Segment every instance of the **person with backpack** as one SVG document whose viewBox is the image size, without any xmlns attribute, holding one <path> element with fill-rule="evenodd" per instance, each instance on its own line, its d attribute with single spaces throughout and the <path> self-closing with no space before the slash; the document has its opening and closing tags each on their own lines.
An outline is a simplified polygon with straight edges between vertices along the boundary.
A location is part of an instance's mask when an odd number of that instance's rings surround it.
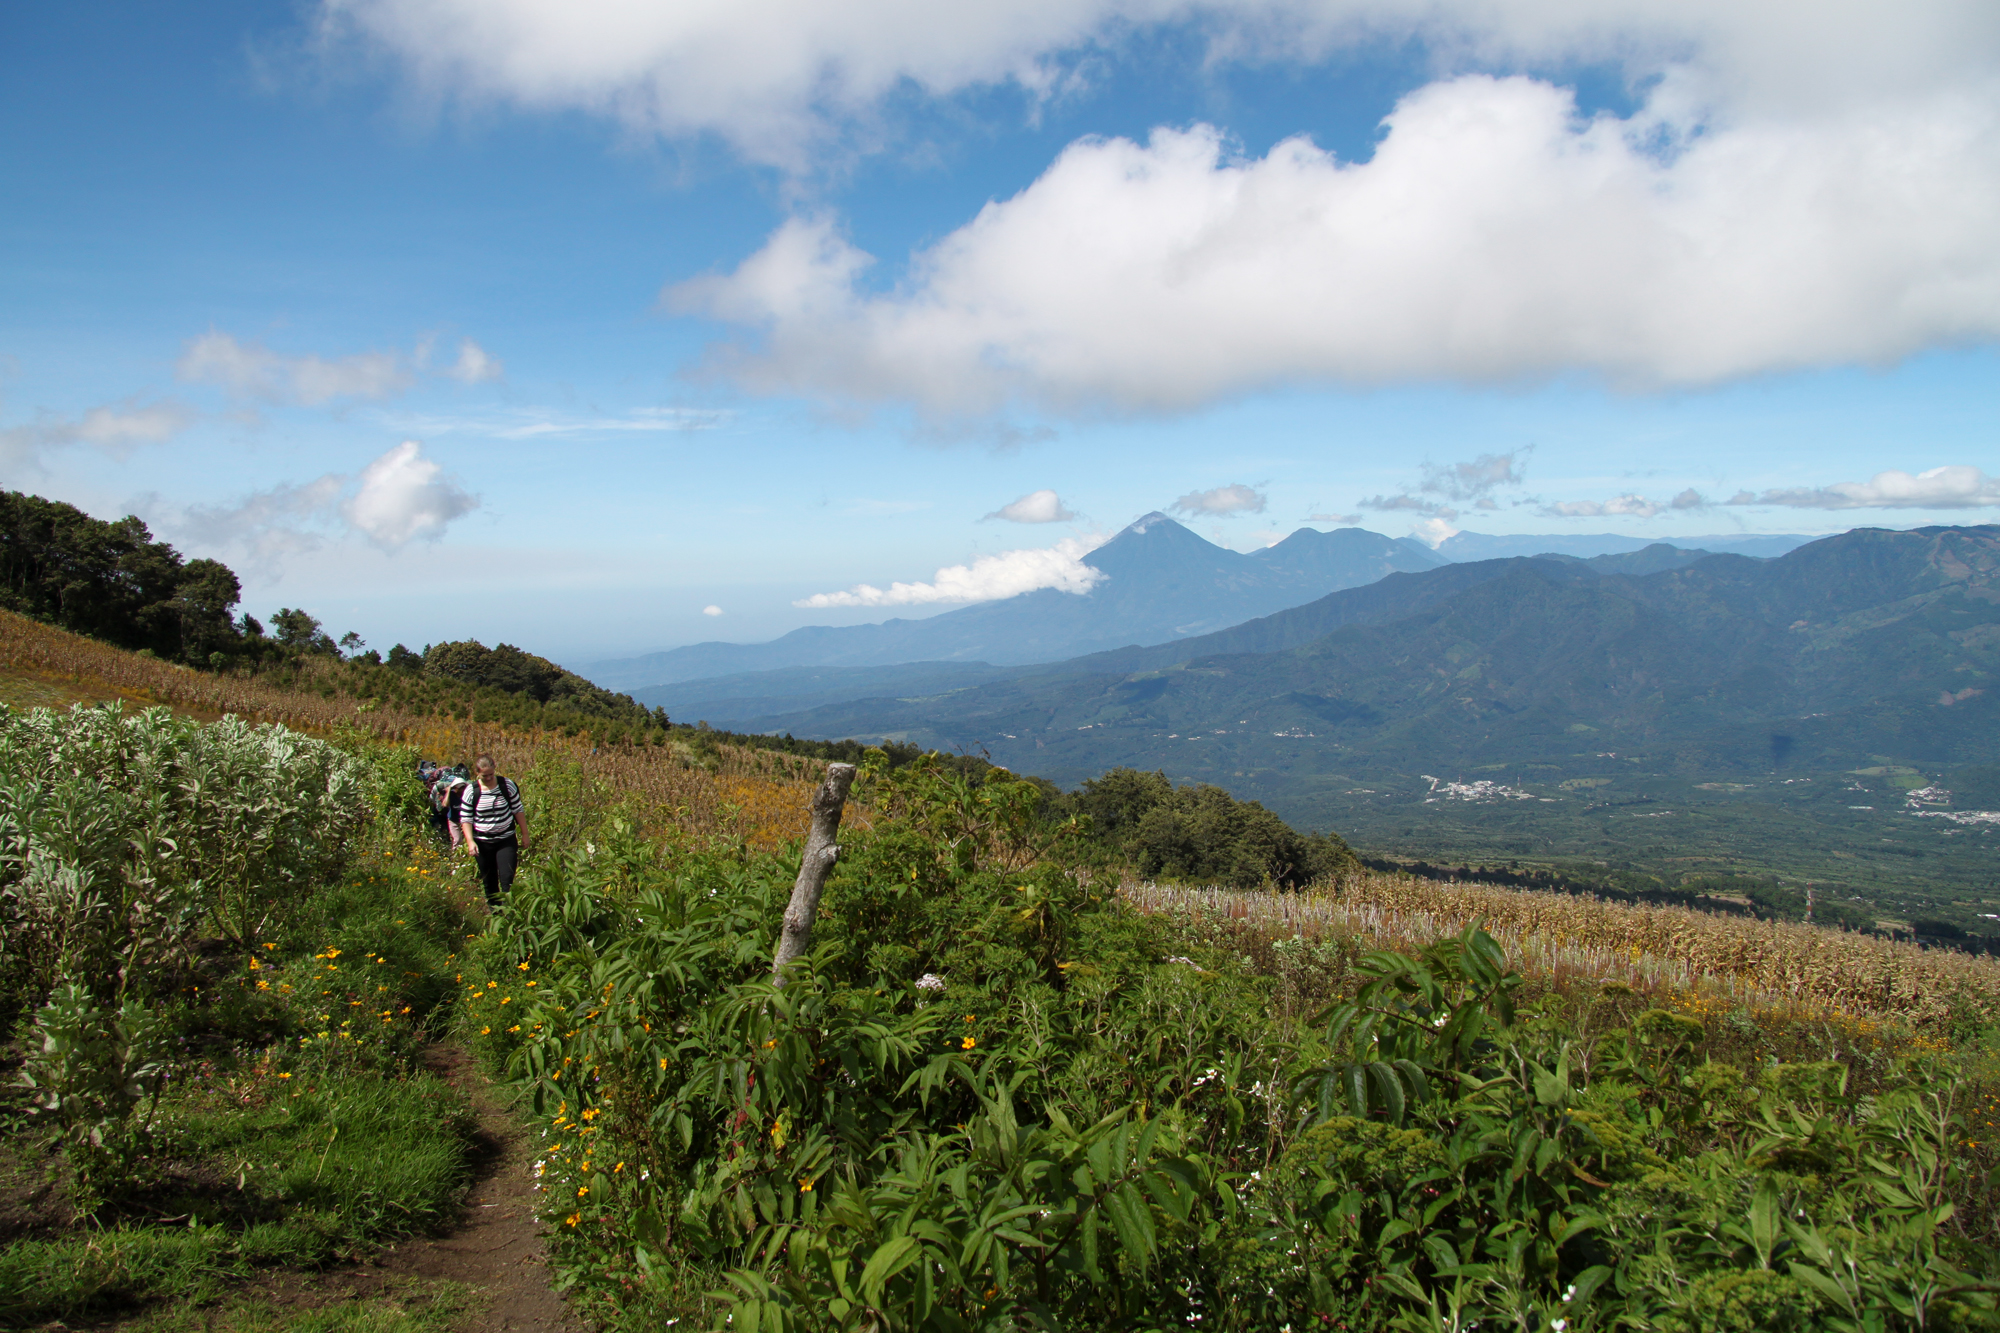
<svg viewBox="0 0 2000 1333">
<path fill-rule="evenodd" d="M 461 827 L 460 804 L 470 782 L 463 765 L 456 765 L 449 769 L 441 770 L 433 788 L 433 803 L 436 816 L 446 834 L 450 850 L 456 852 L 464 839 Z"/>
<path fill-rule="evenodd" d="M 458 804 L 458 818 L 467 850 L 477 860 L 489 908 L 496 910 L 502 905 L 502 895 L 511 889 L 520 853 L 525 850 L 527 823 L 518 788 L 512 780 L 498 775 L 493 757 L 482 753 L 474 762 L 474 780 L 464 785 Z"/>
</svg>

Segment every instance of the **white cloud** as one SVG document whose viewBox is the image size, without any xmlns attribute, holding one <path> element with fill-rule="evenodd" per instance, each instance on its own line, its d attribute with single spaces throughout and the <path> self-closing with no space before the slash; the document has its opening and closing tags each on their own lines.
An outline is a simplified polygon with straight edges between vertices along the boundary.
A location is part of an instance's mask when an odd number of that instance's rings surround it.
<svg viewBox="0 0 2000 1333">
<path fill-rule="evenodd" d="M 1525 480 L 1525 454 L 1531 451 L 1532 445 L 1502 454 L 1483 454 L 1470 461 L 1447 465 L 1427 463 L 1421 466 L 1425 477 L 1419 489 L 1457 501 L 1484 500 L 1495 488 L 1520 486 Z"/>
<path fill-rule="evenodd" d="M 383 548 L 393 551 L 416 539 L 434 539 L 441 536 L 450 522 L 477 507 L 477 499 L 443 476 L 440 465 L 423 457 L 421 443 L 410 439 L 379 456 L 360 474 L 358 488 L 340 510 L 352 527 Z"/>
<path fill-rule="evenodd" d="M 1606 501 L 1577 501 L 1542 503 L 1537 511 L 1548 517 L 1607 517 L 1618 516 L 1650 518 L 1666 512 L 1698 511 L 1708 507 L 1708 501 L 1692 488 L 1687 488 L 1664 502 L 1633 494 L 1625 494 Z"/>
<path fill-rule="evenodd" d="M 940 568 L 930 583 L 892 583 L 887 590 L 863 583 L 842 592 L 816 594 L 792 603 L 801 608 L 865 607 L 997 600 L 1048 587 L 1082 595 L 1105 576 L 1081 559 L 1098 543 L 1068 538 L 1052 547 L 1013 550 L 976 558 L 969 564 Z"/>
<path fill-rule="evenodd" d="M 1914 475 L 1897 469 L 1879 472 L 1866 482 L 1846 482 L 1818 488 L 1790 488 L 1767 490 L 1758 495 L 1743 491 L 1726 502 L 1731 505 L 1763 505 L 1834 510 L 1869 508 L 1951 509 L 2000 507 L 2000 478 L 1988 476 L 1975 466 L 1940 466 Z"/>
<path fill-rule="evenodd" d="M 1457 518 L 1458 511 L 1449 506 L 1405 492 L 1394 495 L 1379 495 L 1360 500 L 1356 503 L 1362 509 L 1386 512 L 1411 512 L 1429 515 L 1444 519 Z"/>
<path fill-rule="evenodd" d="M 1576 501 L 1548 503 L 1541 506 L 1539 512 L 1549 517 L 1593 517 L 1624 516 L 1650 518 L 1662 512 L 1665 505 L 1634 494 L 1627 494 L 1605 501 Z"/>
<path fill-rule="evenodd" d="M 1054 489 L 1043 489 L 1029 493 L 991 513 L 984 515 L 985 519 L 999 519 L 1019 523 L 1032 524 L 1073 521 L 1078 516 L 1067 509 Z"/>
<path fill-rule="evenodd" d="M 1306 515 L 1306 522 L 1325 522 L 1345 526 L 1358 525 L 1362 517 L 1361 514 L 1345 514 L 1317 512 Z"/>
<path fill-rule="evenodd" d="M 125 457 L 135 446 L 164 442 L 194 423 L 198 415 L 192 407 L 171 398 L 142 402 L 135 397 L 116 403 L 93 407 L 75 419 L 45 414 L 30 424 L 0 429 L 0 464 L 33 463 L 43 449 L 88 443 L 118 457 Z"/>
<path fill-rule="evenodd" d="M 457 362 L 445 373 L 465 384 L 473 384 L 497 381 L 504 378 L 504 367 L 498 359 L 491 356 L 472 339 L 466 338 L 461 342 Z"/>
<path fill-rule="evenodd" d="M 176 514 L 163 515 L 159 520 L 179 537 L 209 548 L 240 548 L 262 563 L 274 564 L 285 556 L 318 549 L 325 542 L 321 529 L 327 516 L 336 512 L 338 501 L 349 479 L 336 474 L 328 474 L 310 483 L 281 485 L 253 493 L 231 506 L 190 506 Z"/>
<path fill-rule="evenodd" d="M 702 608 L 702 615 L 709 617 L 718 617 L 724 614 L 722 608 L 718 605 L 711 604 Z"/>
<path fill-rule="evenodd" d="M 1682 78 L 1663 81 L 1631 118 L 1579 118 L 1570 92 L 1529 78 L 1472 76 L 1431 84 L 1401 100 L 1371 161 L 1345 164 L 1301 138 L 1246 160 L 1211 126 L 1073 143 L 1038 180 L 913 257 L 905 280 L 879 293 L 861 281 L 870 263 L 827 218 L 793 218 L 734 271 L 671 288 L 668 305 L 744 326 L 758 345 L 724 350 L 719 363 L 749 389 L 811 396 L 848 407 L 908 402 L 940 420 L 1019 407 L 1046 412 L 1176 411 L 1287 383 L 1516 382 L 1583 369 L 1632 390 L 1707 385 L 1743 376 L 1834 364 L 1889 362 L 1932 346 L 2000 339 L 2000 81 L 1810 117 L 1709 116 Z"/>
<path fill-rule="evenodd" d="M 1412 535 L 1435 548 L 1456 534 L 1460 530 L 1444 518 L 1435 516 L 1420 520 L 1413 526 Z"/>
<path fill-rule="evenodd" d="M 845 131 L 852 142 L 884 147 L 889 141 L 878 105 L 895 94 L 942 97 L 980 86 L 1012 84 L 1037 101 L 1087 79 L 1078 66 L 1114 63 L 1128 50 L 1158 51 L 1142 39 L 1158 24 L 1187 24 L 1206 41 L 1209 64 L 1306 64 L 1360 44 L 1423 42 L 1443 69 L 1612 63 L 1636 86 L 1674 62 L 1693 63 L 1714 95 L 1766 114 L 1788 116 L 1986 78 L 2000 59 L 2000 24 L 1987 0 L 1847 0 L 1836 9 L 1738 0 L 1170 0 L 999 0 L 975 6 L 944 6 L 913 0 L 739 0 L 735 3 L 651 4 L 612 0 L 321 0 L 324 28 L 402 59 L 427 94 L 506 100 L 537 109 L 582 108 L 645 132 L 677 137 L 716 135 L 754 159 L 803 170 L 815 164 L 814 147 Z M 352 44 L 327 43 L 335 59 L 350 55 Z"/>
<path fill-rule="evenodd" d="M 216 384 L 238 397 L 316 407 L 341 398 L 381 399 L 406 391 L 414 381 L 413 373 L 400 353 L 366 352 L 329 360 L 316 355 L 284 356 L 254 342 L 242 342 L 228 334 L 213 330 L 189 341 L 175 369 L 182 381 Z"/>
<path fill-rule="evenodd" d="M 270 560 L 323 545 L 326 533 L 344 528 L 391 552 L 413 541 L 440 538 L 451 522 L 478 507 L 478 500 L 444 476 L 441 466 L 423 457 L 421 443 L 410 439 L 383 453 L 357 474 L 330 473 L 305 484 L 284 484 L 254 493 L 232 506 L 191 506 L 161 520 L 183 537 L 209 547 L 239 547 L 262 559 Z"/>
<path fill-rule="evenodd" d="M 1263 513 L 1266 508 L 1266 496 L 1253 488 L 1239 483 L 1223 486 L 1206 491 L 1191 492 L 1180 497 L 1169 508 L 1174 511 L 1194 515 L 1224 515 L 1242 513 Z"/>
<path fill-rule="evenodd" d="M 732 412 L 673 408 L 639 408 L 622 415 L 575 417 L 543 408 L 514 409 L 504 416 L 493 417 L 385 414 L 383 419 L 399 428 L 426 435 L 468 434 L 500 439 L 524 439 L 555 435 L 584 435 L 598 433 L 668 433 L 716 429 L 731 421 Z"/>
</svg>

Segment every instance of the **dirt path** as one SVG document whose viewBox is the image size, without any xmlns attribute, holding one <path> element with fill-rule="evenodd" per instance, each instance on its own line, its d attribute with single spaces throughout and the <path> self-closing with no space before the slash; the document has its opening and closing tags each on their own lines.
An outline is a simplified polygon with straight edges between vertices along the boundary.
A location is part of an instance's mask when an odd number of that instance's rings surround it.
<svg viewBox="0 0 2000 1333">
<path fill-rule="evenodd" d="M 535 1216 L 530 1143 L 466 1051 L 456 1046 L 435 1046 L 426 1054 L 427 1067 L 467 1093 L 479 1122 L 474 1149 L 475 1176 L 460 1226 L 444 1236 L 412 1238 L 383 1250 L 364 1263 L 316 1274 L 285 1274 L 264 1286 L 271 1305 L 303 1311 L 349 1300 L 365 1300 L 409 1289 L 411 1279 L 449 1281 L 477 1289 L 470 1309 L 454 1323 L 466 1333 L 585 1333 L 586 1326 L 551 1289 L 551 1274 Z"/>
</svg>

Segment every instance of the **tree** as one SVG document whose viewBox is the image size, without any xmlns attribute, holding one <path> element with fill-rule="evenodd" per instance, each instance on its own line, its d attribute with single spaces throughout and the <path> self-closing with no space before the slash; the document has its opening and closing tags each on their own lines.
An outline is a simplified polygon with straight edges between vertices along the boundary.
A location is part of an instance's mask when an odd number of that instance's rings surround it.
<svg viewBox="0 0 2000 1333">
<path fill-rule="evenodd" d="M 357 632 L 351 630 L 342 636 L 338 643 L 342 655 L 352 658 L 357 656 L 366 645 L 365 642 Z"/>
<path fill-rule="evenodd" d="M 270 618 L 277 643 L 284 648 L 311 653 L 336 654 L 338 650 L 332 639 L 325 633 L 319 620 L 302 609 L 282 608 Z"/>
<path fill-rule="evenodd" d="M 239 632 L 228 617 L 241 591 L 234 574 L 219 562 L 205 559 L 185 563 L 173 546 L 156 540 L 136 515 L 105 523 L 68 504 L 18 492 L 0 492 L 0 607 L 123 647 L 189 661 L 205 661 L 217 651 L 236 648 Z"/>
<path fill-rule="evenodd" d="M 1080 811 L 1090 816 L 1098 835 L 1130 857 L 1141 873 L 1182 881 L 1250 887 L 1269 882 L 1290 888 L 1359 868 L 1359 861 L 1337 834 L 1302 835 L 1258 802 L 1240 802 L 1222 788 L 1205 784 L 1175 788 L 1163 774 L 1121 768 L 1085 783 L 1076 800 Z"/>
<path fill-rule="evenodd" d="M 205 661 L 215 653 L 235 646 L 240 636 L 231 618 L 231 612 L 240 597 L 240 585 L 236 575 L 226 566 L 212 559 L 196 559 L 183 567 L 173 603 L 178 613 L 181 656 L 187 661 Z"/>
</svg>

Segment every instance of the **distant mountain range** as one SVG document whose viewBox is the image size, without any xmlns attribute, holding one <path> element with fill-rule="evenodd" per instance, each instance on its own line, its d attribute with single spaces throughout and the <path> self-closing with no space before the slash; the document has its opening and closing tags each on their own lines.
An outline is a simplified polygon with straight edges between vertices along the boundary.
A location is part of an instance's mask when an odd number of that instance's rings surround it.
<svg viewBox="0 0 2000 1333">
<path fill-rule="evenodd" d="M 1270 547 L 1246 555 L 1212 544 L 1163 514 L 1149 513 L 1083 558 L 1105 576 L 1084 595 L 1044 589 L 920 619 L 895 619 L 872 625 L 802 628 L 765 644 L 703 643 L 636 658 L 590 664 L 582 672 L 599 685 L 641 696 L 652 687 L 699 679 L 790 668 L 858 668 L 922 662 L 957 662 L 1009 665 L 1054 661 L 1105 648 L 1190 637 L 1380 579 L 1393 572 L 1431 569 L 1446 562 L 1422 543 L 1353 528 L 1324 531 L 1303 528 Z"/>
<path fill-rule="evenodd" d="M 1663 544 L 1614 535 L 1496 537 L 1461 531 L 1434 550 L 1413 538 L 1393 539 L 1361 528 L 1301 529 L 1268 548 L 1244 555 L 1209 542 L 1157 511 L 1140 518 L 1083 560 L 1106 576 L 1084 595 L 1045 589 L 928 617 L 846 627 L 805 627 L 762 645 L 709 642 L 642 656 L 586 664 L 580 671 L 594 682 L 687 717 L 706 709 L 722 718 L 746 716 L 746 699 L 794 709 L 869 692 L 929 692 L 991 678 L 983 667 L 1055 662 L 1102 649 L 1173 642 L 1238 624 L 1400 572 L 1416 572 L 1455 562 L 1551 552 L 1581 557 L 1636 553 Z M 1665 546 L 1775 557 L 1810 539 L 1796 536 L 1743 536 L 1723 539 L 1665 539 Z M 864 669 L 915 664 L 923 670 L 899 673 L 897 686 Z M 761 681 L 738 678 L 777 671 Z"/>
<path fill-rule="evenodd" d="M 1971 856 L 1988 878 L 2000 814 L 1983 817 L 1945 787 L 2000 751 L 2000 526 L 1860 531 L 1815 541 L 1774 560 L 1653 549 L 1603 557 L 1514 557 L 1401 573 L 1214 633 L 959 682 L 926 698 L 907 677 L 898 694 L 738 720 L 732 726 L 809 736 L 887 738 L 989 753 L 995 762 L 1070 784 L 1120 764 L 1162 769 L 1177 780 L 1213 780 L 1311 827 L 1333 827 L 1373 845 L 1433 851 L 1446 829 L 1478 846 L 1510 828 L 1520 849 L 1686 839 L 1698 818 L 1751 846 L 1745 823 L 1788 822 L 1787 844 L 1853 877 L 1913 866 L 1904 856 Z"/>
<path fill-rule="evenodd" d="M 1631 553 L 1656 544 L 1773 559 L 1816 539 L 1801 535 L 1742 534 L 1727 536 L 1637 538 L 1613 534 L 1491 535 L 1461 530 L 1435 548 L 1438 555 L 1455 562 L 1553 553 L 1584 557 Z"/>
</svg>

